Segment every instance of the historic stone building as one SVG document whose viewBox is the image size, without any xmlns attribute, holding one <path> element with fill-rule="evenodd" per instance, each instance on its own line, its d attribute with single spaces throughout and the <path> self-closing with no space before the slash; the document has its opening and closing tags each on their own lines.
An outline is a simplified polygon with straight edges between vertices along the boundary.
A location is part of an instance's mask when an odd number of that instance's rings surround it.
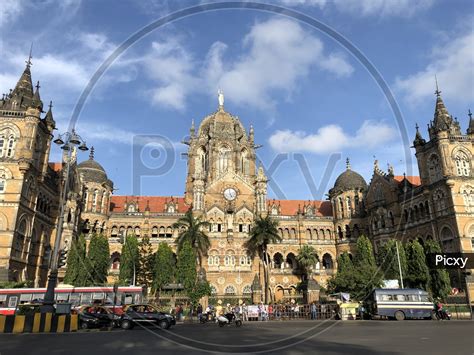
<svg viewBox="0 0 474 355">
<path fill-rule="evenodd" d="M 247 257 L 243 245 L 256 214 L 268 214 L 279 221 L 279 231 L 283 239 L 281 243 L 270 246 L 268 252 L 271 260 L 270 281 L 271 294 L 277 300 L 293 292 L 301 278 L 296 260 L 301 245 L 313 245 L 321 259 L 313 268 L 312 277 L 322 286 L 335 271 L 337 256 L 344 251 L 353 252 L 358 235 L 367 234 L 373 241 L 376 249 L 389 238 L 425 240 L 431 238 L 441 241 L 444 251 L 472 251 L 474 242 L 474 182 L 472 169 L 474 148 L 474 120 L 470 117 L 468 131 L 463 135 L 459 122 L 451 118 L 437 90 L 435 114 L 429 125 L 429 141 L 424 140 L 417 128 L 414 144 L 420 176 L 395 176 L 392 168 L 383 173 L 376 162 L 370 183 L 352 169 L 348 159 L 346 169 L 337 179 L 327 201 L 293 200 L 274 200 L 267 197 L 267 178 L 263 169 L 256 164 L 254 129 L 252 125 L 247 132 L 238 118 L 225 110 L 223 93 L 219 94 L 219 109 L 203 119 L 197 130 L 192 123 L 188 142 L 188 166 L 184 196 L 114 196 L 112 183 L 103 167 L 95 160 L 93 150 L 88 159 L 77 165 L 73 153 L 71 192 L 68 197 L 65 221 L 64 248 L 79 231 L 87 234 L 104 233 L 110 239 L 110 282 L 118 275 L 123 237 L 132 233 L 140 237 L 148 234 L 155 249 L 161 241 L 173 245 L 178 233 L 172 226 L 189 208 L 209 222 L 211 247 L 203 266 L 215 293 L 219 295 L 249 295 L 255 276 L 261 272 L 260 260 Z M 63 164 L 48 164 L 52 129 L 55 125 L 50 108 L 43 119 L 38 87 L 33 93 L 29 63 L 16 87 L 0 101 L 0 280 L 34 280 L 36 285 L 44 285 L 49 253 L 54 237 Z"/>
</svg>

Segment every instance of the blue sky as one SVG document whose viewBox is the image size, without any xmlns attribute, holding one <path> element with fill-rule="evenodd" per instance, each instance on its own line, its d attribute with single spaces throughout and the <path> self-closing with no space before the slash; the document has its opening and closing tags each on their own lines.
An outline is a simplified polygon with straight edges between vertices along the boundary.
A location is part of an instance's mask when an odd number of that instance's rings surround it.
<svg viewBox="0 0 474 355">
<path fill-rule="evenodd" d="M 370 180 L 375 156 L 383 170 L 392 163 L 398 176 L 406 172 L 417 175 L 416 162 L 405 159 L 405 150 L 395 118 L 382 92 L 364 67 L 341 45 L 315 29 L 286 17 L 253 10 L 227 10 L 204 13 L 178 20 L 156 30 L 136 43 L 113 63 L 90 95 L 77 124 L 77 130 L 95 149 L 96 159 L 105 167 L 119 194 L 165 195 L 183 195 L 187 161 L 180 155 L 187 150 L 180 142 L 188 133 L 192 118 L 198 123 L 217 108 L 217 88 L 224 89 L 226 110 L 239 117 L 245 126 L 254 125 L 256 141 L 264 146 L 257 151 L 259 158 L 267 169 L 279 154 L 288 154 L 270 177 L 280 190 L 270 188 L 269 197 L 302 199 L 325 198 L 320 195 L 313 196 L 307 176 L 326 193 L 336 178 L 345 168 L 345 158 L 350 156 L 352 168 Z M 426 125 L 433 116 L 436 73 L 448 111 L 460 120 L 464 131 L 467 127 L 467 111 L 474 99 L 474 3 L 466 0 L 443 1 L 439 0 L 279 0 L 270 3 L 294 9 L 325 23 L 357 46 L 379 71 L 393 92 L 401 109 L 411 143 L 417 122 L 426 138 Z M 2 4 L 0 74 L 0 91 L 5 92 L 14 86 L 24 68 L 31 42 L 34 42 L 32 74 L 34 81 L 40 80 L 42 100 L 46 103 L 53 99 L 53 112 L 61 133 L 66 129 L 75 103 L 94 72 L 115 48 L 137 30 L 169 13 L 202 2 L 190 1 L 52 1 L 3 0 Z M 327 181 L 322 181 L 330 155 L 341 156 Z M 309 168 L 306 172 L 294 157 L 301 153 Z M 50 160 L 59 160 L 59 149 L 55 147 Z M 165 137 L 175 154 L 170 154 L 161 137 Z M 159 169 L 164 164 L 169 168 Z"/>
</svg>

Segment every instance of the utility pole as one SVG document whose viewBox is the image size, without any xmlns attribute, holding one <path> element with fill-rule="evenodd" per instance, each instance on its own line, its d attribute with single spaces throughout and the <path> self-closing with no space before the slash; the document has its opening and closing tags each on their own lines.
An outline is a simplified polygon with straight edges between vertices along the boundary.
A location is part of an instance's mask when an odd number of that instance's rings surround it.
<svg viewBox="0 0 474 355">
<path fill-rule="evenodd" d="M 402 290 L 404 288 L 403 279 L 402 270 L 400 260 L 400 258 L 398 246 L 398 241 L 395 241 L 397 256 L 399 271 L 399 273 L 401 285 Z"/>
</svg>

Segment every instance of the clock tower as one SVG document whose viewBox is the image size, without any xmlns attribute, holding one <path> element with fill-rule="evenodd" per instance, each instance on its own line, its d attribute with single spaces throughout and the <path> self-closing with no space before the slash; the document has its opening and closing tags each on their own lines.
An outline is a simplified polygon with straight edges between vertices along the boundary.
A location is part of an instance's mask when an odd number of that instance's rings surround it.
<svg viewBox="0 0 474 355">
<path fill-rule="evenodd" d="M 232 238 L 237 222 L 235 218 L 239 210 L 245 209 L 252 215 L 256 212 L 265 210 L 265 203 L 257 203 L 257 196 L 262 200 L 262 183 L 257 176 L 253 127 L 247 132 L 238 118 L 224 110 L 224 94 L 219 90 L 219 105 L 217 111 L 204 118 L 196 132 L 193 121 L 190 131 L 190 140 L 184 143 L 189 146 L 188 153 L 188 170 L 185 195 L 186 202 L 192 205 L 195 213 L 206 215 L 208 221 L 213 215 L 220 220 L 220 231 L 227 233 L 227 238 Z M 266 187 L 264 199 L 266 199 Z"/>
</svg>

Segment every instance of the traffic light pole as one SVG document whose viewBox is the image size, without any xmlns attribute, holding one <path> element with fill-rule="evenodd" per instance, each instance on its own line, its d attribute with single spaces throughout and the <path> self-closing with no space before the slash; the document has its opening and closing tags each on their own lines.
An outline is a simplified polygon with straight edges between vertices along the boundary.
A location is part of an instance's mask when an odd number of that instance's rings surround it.
<svg viewBox="0 0 474 355">
<path fill-rule="evenodd" d="M 48 278 L 48 282 L 42 308 L 42 313 L 50 313 L 54 312 L 55 297 L 55 288 L 57 284 L 58 268 L 58 262 L 60 250 L 63 227 L 64 219 L 66 197 L 69 183 L 69 177 L 71 153 L 72 149 L 70 149 L 66 157 L 66 164 L 65 177 L 60 197 L 60 209 L 58 218 L 58 222 L 53 252 L 50 267 L 50 272 Z"/>
</svg>

